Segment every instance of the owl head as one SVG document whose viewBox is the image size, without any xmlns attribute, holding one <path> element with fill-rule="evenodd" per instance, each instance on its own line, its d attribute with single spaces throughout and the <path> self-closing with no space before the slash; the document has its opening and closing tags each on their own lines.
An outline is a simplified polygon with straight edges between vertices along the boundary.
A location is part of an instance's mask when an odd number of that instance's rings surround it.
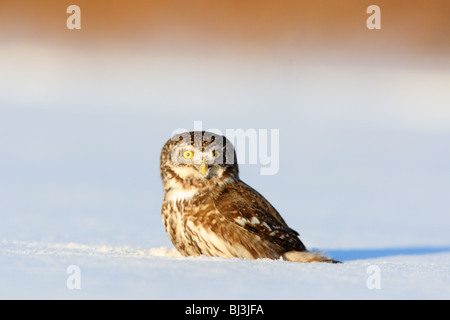
<svg viewBox="0 0 450 320">
<path fill-rule="evenodd" d="M 174 135 L 172 138 L 168 140 L 162 149 L 160 163 L 163 182 L 168 179 L 177 178 L 184 181 L 225 179 L 238 179 L 238 167 L 236 155 L 233 145 L 227 138 L 221 135 L 204 131 L 193 131 Z"/>
</svg>

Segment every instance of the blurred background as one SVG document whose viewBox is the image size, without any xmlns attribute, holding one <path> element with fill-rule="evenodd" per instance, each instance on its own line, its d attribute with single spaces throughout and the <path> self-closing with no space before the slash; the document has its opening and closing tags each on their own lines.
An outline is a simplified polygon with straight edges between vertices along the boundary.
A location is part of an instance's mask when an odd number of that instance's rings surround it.
<svg viewBox="0 0 450 320">
<path fill-rule="evenodd" d="M 241 165 L 241 177 L 271 201 L 292 228 L 298 230 L 308 248 L 357 248 L 449 246 L 450 236 L 450 2 L 446 0 L 397 1 L 329 0 L 263 0 L 67 1 L 58 0 L 24 1 L 0 0 L 0 241 L 74 242 L 99 245 L 171 246 L 161 222 L 160 209 L 163 195 L 159 174 L 159 155 L 162 146 L 176 128 L 193 129 L 194 121 L 202 121 L 203 129 L 278 129 L 280 136 L 279 172 L 274 175 L 260 175 L 260 164 Z M 372 4 L 381 7 L 381 30 L 368 30 L 366 8 Z M 67 30 L 67 6 L 77 4 L 81 10 L 81 30 Z"/>
</svg>

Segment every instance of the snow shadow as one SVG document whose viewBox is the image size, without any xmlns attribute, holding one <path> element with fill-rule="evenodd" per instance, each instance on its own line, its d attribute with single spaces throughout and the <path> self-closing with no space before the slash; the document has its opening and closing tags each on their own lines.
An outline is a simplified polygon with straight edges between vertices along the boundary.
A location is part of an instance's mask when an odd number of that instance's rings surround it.
<svg viewBox="0 0 450 320">
<path fill-rule="evenodd" d="M 430 254 L 444 252 L 450 252 L 450 246 L 444 246 L 442 247 L 414 247 L 392 248 L 381 248 L 359 249 L 342 249 L 326 250 L 327 254 L 332 256 L 334 260 L 335 259 L 341 261 L 346 261 L 364 259 L 385 257 L 399 255 L 415 255 Z"/>
</svg>

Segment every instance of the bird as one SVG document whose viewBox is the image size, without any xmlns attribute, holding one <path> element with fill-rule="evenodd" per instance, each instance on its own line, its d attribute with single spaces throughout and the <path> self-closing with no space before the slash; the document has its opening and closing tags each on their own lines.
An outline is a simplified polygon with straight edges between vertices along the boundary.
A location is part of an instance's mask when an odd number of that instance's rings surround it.
<svg viewBox="0 0 450 320">
<path fill-rule="evenodd" d="M 164 194 L 161 211 L 161 215 L 165 230 L 173 245 L 182 256 L 204 256 L 230 258 L 283 260 L 295 262 L 317 262 L 340 263 L 318 252 L 308 250 L 300 239 L 298 232 L 290 228 L 278 212 L 266 198 L 239 178 L 239 169 L 235 150 L 230 140 L 219 134 L 206 131 L 192 131 L 175 134 L 162 146 L 160 158 L 160 171 Z"/>
</svg>

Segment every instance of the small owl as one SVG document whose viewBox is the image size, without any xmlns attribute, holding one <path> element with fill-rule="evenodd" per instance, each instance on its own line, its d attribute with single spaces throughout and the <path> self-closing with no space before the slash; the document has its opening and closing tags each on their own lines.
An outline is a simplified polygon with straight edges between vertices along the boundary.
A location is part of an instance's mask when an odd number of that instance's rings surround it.
<svg viewBox="0 0 450 320">
<path fill-rule="evenodd" d="M 314 252 L 308 251 L 299 238 L 299 234 L 289 227 L 274 207 L 258 192 L 240 180 L 236 154 L 231 142 L 221 135 L 203 131 L 195 131 L 175 135 L 163 145 L 160 161 L 161 176 L 163 184 L 164 196 L 162 207 L 162 218 L 166 232 L 176 249 L 184 256 L 196 256 L 203 255 L 216 257 L 256 259 L 260 258 L 281 259 L 298 262 L 337 262 Z"/>
</svg>

